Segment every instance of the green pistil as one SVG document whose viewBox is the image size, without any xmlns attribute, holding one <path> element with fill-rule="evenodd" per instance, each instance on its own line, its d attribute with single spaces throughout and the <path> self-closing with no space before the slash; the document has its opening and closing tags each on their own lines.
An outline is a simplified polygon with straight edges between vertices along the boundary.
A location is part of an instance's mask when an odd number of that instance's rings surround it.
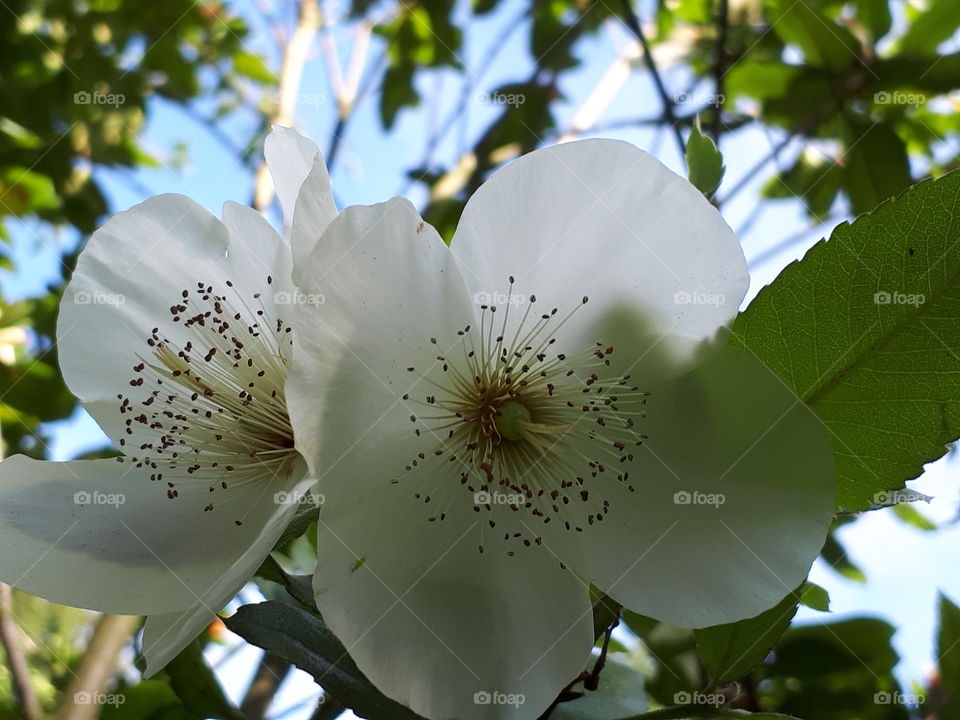
<svg viewBox="0 0 960 720">
<path fill-rule="evenodd" d="M 510 401 L 501 406 L 495 421 L 496 428 L 502 438 L 508 441 L 518 441 L 523 439 L 523 425 L 531 422 L 531 413 L 522 403 Z"/>
</svg>

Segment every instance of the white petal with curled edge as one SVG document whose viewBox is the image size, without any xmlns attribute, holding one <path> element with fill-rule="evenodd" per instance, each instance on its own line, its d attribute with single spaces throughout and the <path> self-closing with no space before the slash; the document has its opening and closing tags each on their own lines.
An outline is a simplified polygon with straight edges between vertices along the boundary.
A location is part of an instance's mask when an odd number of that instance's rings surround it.
<svg viewBox="0 0 960 720">
<path fill-rule="evenodd" d="M 302 275 L 303 269 L 309 262 L 314 250 L 322 235 L 336 215 L 336 209 L 332 194 L 328 173 L 323 158 L 318 155 L 314 159 L 312 168 L 302 185 L 296 203 L 290 237 L 294 259 L 295 280 L 298 284 L 304 281 Z"/>
<path fill-rule="evenodd" d="M 282 208 L 285 233 L 293 226 L 298 198 L 307 178 L 311 176 L 309 190 L 312 196 L 311 221 L 319 226 L 320 233 L 336 214 L 330 178 L 322 154 L 315 143 L 291 128 L 275 125 L 265 141 L 265 159 L 272 176 L 279 201 Z"/>
<path fill-rule="evenodd" d="M 206 597 L 221 601 L 216 590 L 239 581 L 236 571 L 251 547 L 263 549 L 269 536 L 281 529 L 289 507 L 274 501 L 275 494 L 297 484 L 301 477 L 241 483 L 210 493 L 205 483 L 179 482 L 177 499 L 166 497 L 167 484 L 150 481 L 149 471 L 115 459 L 50 462 L 15 455 L 0 463 L 0 544 L 5 549 L 0 558 L 0 581 L 57 603 L 117 614 L 168 613 L 188 608 Z M 212 501 L 214 510 L 203 510 Z"/>
</svg>

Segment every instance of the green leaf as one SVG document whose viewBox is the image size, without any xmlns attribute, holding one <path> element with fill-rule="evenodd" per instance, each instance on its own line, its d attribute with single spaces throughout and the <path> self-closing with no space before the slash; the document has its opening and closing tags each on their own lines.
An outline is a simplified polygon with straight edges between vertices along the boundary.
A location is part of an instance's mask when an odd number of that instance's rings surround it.
<svg viewBox="0 0 960 720">
<path fill-rule="evenodd" d="M 316 610 L 311 576 L 307 575 L 289 574 L 284 570 L 272 555 L 267 557 L 257 572 L 259 577 L 276 583 L 284 587 L 292 598 L 299 602 L 309 610 Z"/>
<path fill-rule="evenodd" d="M 960 436 L 960 304 L 960 255 L 954 249 L 960 229 L 960 174 L 954 173 L 937 180 L 923 182 L 851 224 L 840 224 L 827 242 L 819 242 L 802 260 L 792 264 L 737 317 L 731 342 L 749 350 L 783 378 L 822 418 L 832 439 L 838 471 L 837 502 L 841 509 L 855 511 L 870 508 L 877 493 L 904 487 L 904 481 L 919 476 L 925 464 L 945 454 L 947 444 Z"/>
<path fill-rule="evenodd" d="M 772 29 L 788 44 L 792 44 L 800 48 L 809 64 L 835 71 L 840 71 L 855 63 L 859 46 L 856 40 L 847 28 L 839 25 L 817 11 L 813 3 L 784 0 L 767 0 L 766 4 Z"/>
<path fill-rule="evenodd" d="M 721 153 L 711 138 L 702 133 L 699 116 L 694 122 L 688 137 L 685 154 L 689 181 L 707 197 L 711 197 L 721 183 L 725 170 Z"/>
<path fill-rule="evenodd" d="M 695 630 L 698 652 L 704 666 L 710 674 L 714 684 L 719 685 L 742 678 L 756 665 L 762 662 L 787 628 L 796 612 L 801 595 L 799 591 L 793 591 L 774 607 L 755 617 L 738 622 Z"/>
<path fill-rule="evenodd" d="M 932 520 L 911 505 L 903 504 L 899 504 L 893 507 L 894 514 L 904 523 L 924 532 L 930 532 L 938 529 L 938 525 Z"/>
<path fill-rule="evenodd" d="M 19 216 L 57 208 L 60 203 L 52 178 L 22 167 L 10 167 L 0 171 L 0 216 L 7 213 Z"/>
<path fill-rule="evenodd" d="M 829 593 L 825 589 L 818 585 L 807 580 L 801 587 L 800 592 L 799 602 L 805 606 L 818 611 L 825 612 L 829 611 L 830 602 Z"/>
<path fill-rule="evenodd" d="M 870 33 L 871 37 L 875 41 L 887 34 L 891 28 L 892 18 L 888 0 L 856 0 L 856 18 Z"/>
<path fill-rule="evenodd" d="M 890 643 L 895 630 L 890 624 L 875 618 L 855 618 L 820 625 L 789 628 L 778 644 L 772 662 L 757 669 L 756 687 L 765 687 L 766 699 L 775 701 L 778 710 L 798 717 L 819 720 L 908 720 L 907 706 L 902 703 L 878 700 L 877 693 L 886 693 L 888 697 L 900 691 L 892 671 L 899 658 Z"/>
<path fill-rule="evenodd" d="M 848 147 L 844 160 L 844 184 L 854 213 L 858 214 L 870 211 L 880 203 L 900 193 L 910 185 L 912 180 L 905 143 L 890 126 L 881 124 L 865 125 L 858 121 L 850 123 L 849 130 Z"/>
<path fill-rule="evenodd" d="M 420 98 L 413 84 L 413 75 L 415 68 L 412 64 L 404 63 L 388 68 L 384 75 L 381 86 L 380 108 L 380 117 L 382 125 L 385 130 L 391 129 L 400 110 L 406 107 L 412 107 L 419 104 Z"/>
<path fill-rule="evenodd" d="M 939 600 L 939 629 L 937 638 L 940 675 L 943 688 L 947 696 L 942 711 L 943 720 L 950 720 L 960 717 L 960 608 L 941 593 Z"/>
<path fill-rule="evenodd" d="M 277 83 L 277 79 L 273 72 L 268 68 L 263 58 L 257 54 L 245 51 L 239 51 L 234 53 L 232 57 L 234 70 L 239 74 L 249 78 L 265 85 L 273 85 Z"/>
<path fill-rule="evenodd" d="M 171 687 L 186 709 L 203 717 L 227 720 L 244 720 L 244 716 L 230 702 L 212 671 L 205 661 L 200 643 L 195 640 L 188 645 L 166 666 L 165 671 L 169 678 Z"/>
<path fill-rule="evenodd" d="M 811 216 L 821 218 L 827 216 L 840 190 L 843 172 L 843 168 L 813 153 L 802 153 L 791 167 L 785 171 L 770 178 L 761 192 L 762 197 L 776 199 L 800 199 Z"/>
<path fill-rule="evenodd" d="M 835 537 L 835 533 L 831 532 L 827 537 L 825 544 L 821 551 L 821 555 L 831 569 L 850 580 L 862 583 L 866 582 L 866 574 L 850 560 L 843 546 Z"/>
<path fill-rule="evenodd" d="M 224 620 L 227 627 L 248 641 L 297 666 L 313 676 L 317 683 L 361 717 L 386 718 L 393 720 L 421 720 L 419 716 L 401 704 L 386 697 L 366 679 L 349 656 L 345 647 L 319 618 L 292 605 L 278 602 L 267 602 L 258 604 L 242 606 L 235 614 Z"/>
<path fill-rule="evenodd" d="M 199 717 L 185 710 L 181 702 L 168 684 L 157 680 L 141 681 L 134 686 L 117 690 L 112 699 L 109 694 L 102 698 L 100 720 L 160 720 L 164 718 L 168 720 L 199 720 Z M 105 702 L 115 698 L 116 702 Z"/>
<path fill-rule="evenodd" d="M 904 55 L 934 55 L 938 45 L 951 37 L 956 31 L 960 22 L 960 4 L 954 0 L 930 0 L 926 5 L 926 9 L 915 16 L 899 42 L 899 50 Z"/>
<path fill-rule="evenodd" d="M 603 635 L 611 625 L 619 620 L 620 612 L 624 607 L 592 585 L 590 587 L 590 593 L 593 610 L 594 639 L 596 639 Z"/>
</svg>

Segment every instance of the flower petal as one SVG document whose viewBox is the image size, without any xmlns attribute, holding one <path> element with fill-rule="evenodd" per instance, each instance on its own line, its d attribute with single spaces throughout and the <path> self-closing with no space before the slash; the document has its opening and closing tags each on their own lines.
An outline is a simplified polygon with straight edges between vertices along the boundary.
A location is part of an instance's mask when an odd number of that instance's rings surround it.
<svg viewBox="0 0 960 720">
<path fill-rule="evenodd" d="M 375 496 L 354 494 L 347 485 L 321 511 L 318 567 L 314 579 L 318 607 L 334 633 L 343 641 L 362 672 L 383 692 L 428 718 L 531 720 L 540 716 L 564 687 L 580 673 L 592 647 L 592 618 L 588 588 L 542 547 L 509 557 L 504 553 L 481 554 L 476 546 L 485 528 L 474 518 L 428 523 L 423 516 L 423 505 L 411 501 L 409 489 L 385 491 Z M 385 472 L 391 458 L 357 451 L 344 463 L 358 471 L 365 460 L 367 474 Z"/>
<path fill-rule="evenodd" d="M 294 270 L 298 273 L 294 279 L 299 283 L 302 279 L 299 273 L 312 255 L 315 247 L 323 233 L 337 214 L 327 169 L 322 156 L 318 155 L 314 158 L 312 168 L 303 183 L 296 201 L 290 236 L 293 253 L 295 259 Z"/>
<path fill-rule="evenodd" d="M 208 600 L 210 614 L 219 611 L 223 588 L 237 585 L 241 560 L 261 550 L 281 533 L 290 506 L 274 502 L 274 493 L 296 484 L 303 475 L 274 482 L 246 482 L 210 494 L 205 484 L 178 483 L 179 498 L 167 498 L 165 483 L 150 482 L 149 469 L 113 459 L 53 463 L 15 455 L 0 463 L 0 544 L 5 548 L 0 560 L 0 580 L 57 603 L 117 614 L 171 613 Z M 203 510 L 212 501 L 214 509 Z"/>
<path fill-rule="evenodd" d="M 311 208 L 316 211 L 312 221 L 323 220 L 324 227 L 336 214 L 329 175 L 321 153 L 315 143 L 291 128 L 274 125 L 265 142 L 265 157 L 282 209 L 285 232 L 293 225 L 298 195 L 307 177 L 312 174 L 311 190 L 314 202 Z"/>
<path fill-rule="evenodd" d="M 184 290 L 197 290 L 198 283 L 214 285 L 220 293 L 225 291 L 224 281 L 232 281 L 239 305 L 251 305 L 257 292 L 267 297 L 271 292 L 267 277 L 289 275 L 289 258 L 281 268 L 274 264 L 285 256 L 281 240 L 262 219 L 242 218 L 242 212 L 229 203 L 224 209 L 236 235 L 232 239 L 229 228 L 191 200 L 179 195 L 160 195 L 112 218 L 90 238 L 80 257 L 61 304 L 58 331 L 59 358 L 66 383 L 116 441 L 120 423 L 118 395 L 129 394 L 134 367 L 152 354 L 150 339 L 155 327 L 162 336 L 182 346 L 197 335 L 172 319 L 172 307 L 182 302 Z"/>
<path fill-rule="evenodd" d="M 298 448 L 318 477 L 336 466 L 339 455 L 367 435 L 378 419 L 380 429 L 392 428 L 406 439 L 413 436 L 408 417 L 412 412 L 401 397 L 420 375 L 407 371 L 412 359 L 430 358 L 432 373 L 440 373 L 441 363 L 433 358 L 443 350 L 430 341 L 440 336 L 457 338 L 457 331 L 472 320 L 473 312 L 451 253 L 433 228 L 425 224 L 409 202 L 398 198 L 379 205 L 349 207 L 333 221 L 312 254 L 301 263 L 300 292 L 318 302 L 294 305 L 294 359 L 288 376 L 286 397 Z M 330 449 L 320 467 L 321 442 Z M 396 470 L 402 470 L 404 460 L 396 458 Z M 341 407 L 350 413 L 343 417 Z"/>
<path fill-rule="evenodd" d="M 385 693 L 430 717 L 535 718 L 580 670 L 592 644 L 588 589 L 548 553 L 534 549 L 522 557 L 479 553 L 486 525 L 479 526 L 467 493 L 451 470 L 437 478 L 422 472 L 416 479 L 449 486 L 460 496 L 456 518 L 432 523 L 427 518 L 441 511 L 415 497 L 416 486 L 392 483 L 422 448 L 409 416 L 424 409 L 403 397 L 424 392 L 443 374 L 439 338 L 458 340 L 458 331 L 472 321 L 473 311 L 453 258 L 433 229 L 423 223 L 408 201 L 397 199 L 378 206 L 348 208 L 332 222 L 303 271 L 302 293 L 325 295 L 324 305 L 295 307 L 295 352 L 286 391 L 298 447 L 311 463 L 326 501 L 321 512 L 319 566 L 315 576 L 318 603 L 326 621 L 347 646 L 363 672 Z M 474 704 L 475 693 L 525 694 L 519 710 L 508 704 Z M 412 358 L 429 366 L 407 370 Z M 476 627 L 484 628 L 484 642 L 476 642 Z"/>
<path fill-rule="evenodd" d="M 834 512 L 835 475 L 832 450 L 823 424 L 776 375 L 753 357 L 722 343 L 699 352 L 697 368 L 690 374 L 653 388 L 646 417 L 637 421 L 637 430 L 647 436 L 629 464 L 612 467 L 592 480 L 591 491 L 609 501 L 609 514 L 574 537 L 544 530 L 544 539 L 570 566 L 631 610 L 683 627 L 703 627 L 752 617 L 776 604 L 806 576 L 823 543 Z M 630 475 L 620 483 L 615 475 L 626 470 Z"/>
<path fill-rule="evenodd" d="M 253 542 L 245 548 L 240 556 L 216 578 L 206 591 L 182 612 L 149 616 L 145 622 L 142 646 L 143 654 L 146 661 L 145 677 L 150 677 L 159 671 L 206 628 L 218 612 L 224 608 L 237 594 L 256 572 L 273 549 L 279 538 L 298 510 L 297 503 L 287 503 L 280 506 L 280 511 L 270 519 Z M 287 492 L 287 497 L 300 498 L 313 484 L 313 480 L 304 478 Z M 303 477 L 304 466 L 301 462 L 298 477 Z"/>
<path fill-rule="evenodd" d="M 611 140 L 582 140 L 538 150 L 519 158 L 493 174 L 467 202 L 451 246 L 474 293 L 489 296 L 507 291 L 509 275 L 517 278 L 513 291 L 523 296 L 533 294 L 549 307 L 566 311 L 586 295 L 592 301 L 569 325 L 573 336 L 615 305 L 639 306 L 649 320 L 654 338 L 664 335 L 673 354 L 689 355 L 697 342 L 732 320 L 749 284 L 744 256 L 734 235 L 719 214 L 693 186 L 661 165 L 655 158 L 629 144 Z"/>
</svg>

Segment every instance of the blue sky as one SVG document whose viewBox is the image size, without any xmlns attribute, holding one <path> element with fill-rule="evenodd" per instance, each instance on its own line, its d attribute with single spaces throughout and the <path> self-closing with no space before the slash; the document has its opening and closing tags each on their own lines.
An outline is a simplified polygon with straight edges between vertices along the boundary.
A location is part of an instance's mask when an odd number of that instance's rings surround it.
<svg viewBox="0 0 960 720">
<path fill-rule="evenodd" d="M 898 672 L 905 683 L 923 678 L 933 662 L 936 596 L 939 590 L 960 601 L 960 574 L 950 572 L 960 540 L 960 527 L 956 523 L 931 534 L 917 531 L 886 511 L 868 514 L 841 532 L 841 538 L 869 578 L 866 584 L 851 583 L 818 564 L 811 578 L 831 591 L 833 616 L 801 610 L 804 622 L 855 614 L 874 614 L 890 619 L 899 629 L 894 641 L 903 658 Z M 408 187 L 404 170 L 420 163 L 432 124 L 449 113 L 461 93 L 461 80 L 451 72 L 440 72 L 420 83 L 427 100 L 419 110 L 401 113 L 395 132 L 385 136 L 380 127 L 374 94 L 363 102 L 350 126 L 332 177 L 340 205 L 380 202 Z M 136 171 L 136 184 L 108 169 L 96 170 L 114 212 L 127 208 L 154 194 L 173 191 L 190 196 L 216 214 L 225 200 L 249 202 L 253 178 L 208 132 L 168 102 L 151 101 L 143 144 L 162 161 L 168 161 L 177 142 L 189 144 L 189 160 L 182 169 L 165 168 Z M 757 203 L 757 192 L 774 167 L 772 163 L 722 211 L 741 238 L 751 268 L 751 297 L 789 262 L 799 257 L 831 226 L 801 235 L 792 244 L 773 254 L 768 251 L 809 225 L 799 202 L 772 203 L 747 227 Z M 13 223 L 13 257 L 18 272 L 0 276 L 5 295 L 10 299 L 39 293 L 55 277 L 60 254 L 79 240 L 68 232 L 55 232 L 34 222 Z M 437 153 L 449 164 L 498 110 L 480 99 L 504 81 L 523 78 L 531 64 L 523 30 L 509 38 L 495 63 L 471 86 L 465 123 L 456 125 Z M 584 64 L 566 77 L 562 88 L 568 100 L 558 106 L 562 128 L 629 39 L 622 27 L 612 26 L 576 46 Z M 326 149 L 335 110 L 319 56 L 308 62 L 301 94 L 308 100 L 298 105 L 297 126 Z M 721 197 L 780 139 L 754 126 L 724 139 L 722 147 L 728 170 Z M 944 523 L 958 516 L 956 461 L 937 462 L 912 487 L 936 497 L 923 512 Z M 660 107 L 646 74 L 635 70 L 601 117 L 601 123 L 627 118 L 657 116 Z M 103 445 L 106 438 L 83 412 L 53 428 L 52 459 L 69 459 L 81 451 Z M 516 13 L 516 6 L 511 6 L 467 27 L 464 65 L 474 68 Z M 625 139 L 656 154 L 670 168 L 682 173 L 682 162 L 670 135 L 646 129 L 626 129 L 596 134 Z M 255 26 L 249 48 L 264 53 L 275 68 L 278 57 L 258 15 L 243 2 L 235 6 Z M 252 673 L 253 649 L 230 660 L 231 693 L 243 688 L 242 675 Z M 301 674 L 278 699 L 276 707 L 287 707 L 310 692 L 310 682 Z M 252 118 L 237 117 L 223 126 L 238 142 L 251 136 Z M 672 93 L 686 91 L 689 79 L 682 69 L 668 69 L 665 74 Z M 347 41 L 337 46 L 345 63 L 351 49 Z M 410 200 L 422 204 L 423 190 L 415 187 Z M 796 146 L 785 150 L 786 159 L 803 148 Z M 347 32 L 336 34 L 337 42 L 350 40 Z"/>
</svg>

